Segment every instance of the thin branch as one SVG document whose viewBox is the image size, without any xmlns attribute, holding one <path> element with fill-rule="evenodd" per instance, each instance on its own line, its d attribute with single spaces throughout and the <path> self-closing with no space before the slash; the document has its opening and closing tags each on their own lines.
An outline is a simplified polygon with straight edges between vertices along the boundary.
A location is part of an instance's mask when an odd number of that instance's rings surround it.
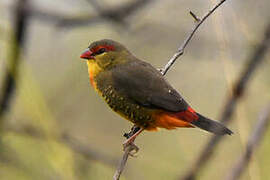
<svg viewBox="0 0 270 180">
<path fill-rule="evenodd" d="M 86 159 L 91 160 L 95 160 L 111 166 L 115 166 L 117 163 L 117 159 L 114 158 L 102 153 L 95 149 L 91 147 L 85 145 L 81 143 L 76 139 L 64 133 L 58 138 L 60 139 L 55 139 L 58 141 L 64 144 L 70 148 L 72 150 L 77 153 L 81 155 Z M 12 126 L 8 127 L 5 127 L 4 130 L 8 132 L 12 132 L 23 135 L 27 135 L 36 138 L 42 139 L 46 139 L 47 138 L 44 133 L 43 133 L 38 129 L 28 125 L 23 125 L 16 127 Z"/>
<path fill-rule="evenodd" d="M 127 25 L 126 19 L 137 11 L 141 9 L 148 4 L 154 0 L 135 0 L 113 7 L 108 8 L 104 3 L 99 2 L 95 0 L 87 0 L 95 9 L 98 12 L 94 14 L 79 14 L 73 15 L 61 13 L 54 11 L 48 10 L 44 10 L 44 8 L 37 5 L 29 4 L 24 8 L 27 13 L 29 17 L 41 20 L 43 22 L 57 25 L 59 27 L 67 27 L 86 26 L 95 23 L 103 21 L 110 21 L 119 24 L 123 25 Z M 12 6 L 8 8 L 13 8 Z"/>
<path fill-rule="evenodd" d="M 125 4 L 110 8 L 102 8 L 107 6 L 96 4 L 99 2 L 87 0 L 97 9 L 98 13 L 96 14 L 92 14 L 78 15 L 74 17 L 72 17 L 54 12 L 49 12 L 45 11 L 41 8 L 37 7 L 32 7 L 29 10 L 31 17 L 41 19 L 51 23 L 55 23 L 60 27 L 71 27 L 84 26 L 104 20 L 108 20 L 113 22 L 116 23 L 125 24 L 124 20 L 128 17 L 135 13 L 136 11 L 141 9 L 144 6 L 153 0 L 137 0 L 129 2 Z M 101 8 L 97 8 L 98 7 L 103 7 Z"/>
<path fill-rule="evenodd" d="M 124 153 L 121 160 L 120 161 L 116 171 L 113 177 L 114 180 L 119 180 L 122 173 L 124 169 L 129 156 L 134 156 L 134 154 L 132 154 L 132 151 L 136 151 L 134 152 L 137 153 L 139 149 L 135 144 L 134 145 L 135 138 L 134 141 L 131 143 L 126 147 L 125 146 Z M 137 127 L 135 124 L 131 129 L 129 133 L 125 133 L 124 136 L 125 137 L 128 139 L 129 138 L 133 135 L 140 130 L 140 127 Z"/>
<path fill-rule="evenodd" d="M 256 125 L 255 129 L 249 139 L 246 147 L 246 151 L 239 159 L 235 165 L 231 170 L 227 178 L 227 180 L 235 180 L 239 179 L 242 173 L 248 165 L 256 148 L 257 148 L 259 143 L 262 141 L 264 133 L 265 133 L 269 125 L 270 119 L 270 104 L 268 104 L 259 115 L 258 121 Z"/>
<path fill-rule="evenodd" d="M 94 14 L 81 14 L 77 16 L 71 16 L 66 14 L 60 13 L 53 11 L 47 11 L 49 10 L 44 11 L 42 7 L 40 7 L 34 6 L 36 7 L 31 7 L 29 10 L 30 17 L 36 19 L 42 20 L 42 22 L 55 24 L 55 25 L 60 27 L 65 26 L 72 26 L 87 25 L 98 22 L 102 20 L 102 18 L 100 15 Z"/>
<path fill-rule="evenodd" d="M 131 153 L 132 151 L 136 151 L 137 153 L 138 149 L 136 145 L 132 143 L 131 145 L 127 146 L 127 147 L 124 152 L 122 159 L 119 164 L 117 169 L 113 177 L 114 180 L 119 180 L 122 173 L 125 167 L 127 160 L 130 155 L 132 156 Z"/>
<path fill-rule="evenodd" d="M 237 102 L 238 102 L 243 95 L 245 91 L 247 88 L 248 83 L 251 77 L 255 72 L 256 68 L 257 69 L 264 59 L 265 54 L 267 53 L 270 46 L 270 23 L 266 28 L 265 35 L 261 42 L 259 43 L 254 51 L 254 52 L 249 58 L 247 61 L 247 65 L 245 67 L 234 87 L 232 96 L 228 98 L 226 103 L 224 107 L 224 110 L 221 115 L 221 123 L 227 124 L 228 123 L 232 120 L 232 116 L 235 110 Z M 223 137 L 224 136 L 217 136 L 213 135 L 211 139 L 208 142 L 202 152 L 198 158 L 195 163 L 185 176 L 180 179 L 189 180 L 193 180 L 199 172 L 205 165 L 209 160 L 213 154 L 216 146 L 220 141 Z"/>
<path fill-rule="evenodd" d="M 165 66 L 163 69 L 160 69 L 161 74 L 164 76 L 170 68 L 173 65 L 177 58 L 183 54 L 186 47 L 195 33 L 196 31 L 203 22 L 222 4 L 227 0 L 222 0 L 216 5 L 207 13 L 205 14 L 201 20 L 192 12 L 190 11 L 191 16 L 195 19 L 195 25 L 192 29 L 190 34 L 187 37 L 176 53 L 173 56 Z M 114 176 L 114 179 L 117 180 L 120 178 L 121 172 L 122 172 L 124 168 L 129 155 L 132 150 L 134 150 L 133 144 L 132 144 L 126 148 L 124 154 L 116 172 Z M 136 133 L 131 131 L 128 135 L 132 135 Z M 137 126 L 133 126 L 132 128 L 136 127 Z"/>
<path fill-rule="evenodd" d="M 20 58 L 21 50 L 23 49 L 25 40 L 25 33 L 27 25 L 28 19 L 28 14 L 26 10 L 26 6 L 28 5 L 28 0 L 21 0 L 16 4 L 16 8 L 14 10 L 14 15 L 15 13 L 14 20 L 14 32 L 10 33 L 12 34 L 12 38 L 11 46 L 8 59 L 6 72 L 4 80 L 2 89 L 3 91 L 0 98 L 0 120 L 4 114 L 8 109 L 10 104 L 11 98 L 15 90 L 15 79 L 16 79 L 20 63 Z"/>
<path fill-rule="evenodd" d="M 65 144 L 71 149 L 75 152 L 83 156 L 84 158 L 92 160 L 95 160 L 111 166 L 115 166 L 117 163 L 117 159 L 116 159 L 105 154 L 100 152 L 99 151 L 82 144 L 78 140 L 67 135 L 63 135 L 61 138 L 61 141 Z"/>
<path fill-rule="evenodd" d="M 200 22 L 202 20 L 196 16 L 192 11 L 190 11 L 190 15 L 194 18 L 195 22 Z"/>
<path fill-rule="evenodd" d="M 112 8 L 98 8 L 98 15 L 94 16 L 90 18 L 85 17 L 79 18 L 81 17 L 75 18 L 65 18 L 60 21 L 59 20 L 59 25 L 62 26 L 81 26 L 88 25 L 94 21 L 103 19 L 105 20 L 109 20 L 116 23 L 125 24 L 124 20 L 129 16 L 133 14 L 136 11 L 140 9 L 147 4 L 153 0 L 137 0 Z M 91 3 L 95 3 L 96 6 L 98 4 L 94 2 L 93 2 Z"/>
<path fill-rule="evenodd" d="M 191 16 L 195 19 L 195 25 L 192 29 L 190 33 L 186 38 L 175 54 L 173 56 L 168 62 L 163 69 L 160 70 L 162 74 L 164 76 L 171 67 L 177 59 L 179 57 L 184 54 L 184 51 L 186 47 L 190 41 L 197 30 L 204 21 L 220 6 L 227 0 L 222 0 L 217 4 L 201 18 L 201 19 L 197 17 L 194 13 L 190 11 Z"/>
</svg>

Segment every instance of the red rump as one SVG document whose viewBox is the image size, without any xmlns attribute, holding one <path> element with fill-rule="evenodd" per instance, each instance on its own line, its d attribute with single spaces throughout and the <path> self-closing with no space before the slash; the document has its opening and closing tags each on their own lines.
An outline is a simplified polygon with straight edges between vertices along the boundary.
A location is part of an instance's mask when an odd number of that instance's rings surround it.
<svg viewBox="0 0 270 180">
<path fill-rule="evenodd" d="M 147 130 L 157 130 L 158 127 L 160 127 L 168 129 L 174 129 L 178 127 L 195 127 L 190 123 L 199 119 L 199 117 L 194 110 L 190 107 L 188 107 L 188 109 L 184 111 L 174 113 L 165 111 L 158 112 L 153 114 L 153 118 L 155 119 L 155 122 L 148 127 Z"/>
<path fill-rule="evenodd" d="M 188 109 L 184 111 L 179 112 L 171 114 L 173 116 L 179 119 L 189 122 L 195 121 L 199 119 L 198 115 L 196 114 L 195 110 L 194 110 L 190 107 L 188 107 Z"/>
</svg>

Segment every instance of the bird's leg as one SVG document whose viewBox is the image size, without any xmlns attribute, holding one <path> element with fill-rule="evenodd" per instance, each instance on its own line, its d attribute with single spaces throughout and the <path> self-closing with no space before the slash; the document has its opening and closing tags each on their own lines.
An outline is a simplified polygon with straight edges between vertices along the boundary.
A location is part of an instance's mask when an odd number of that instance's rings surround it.
<svg viewBox="0 0 270 180">
<path fill-rule="evenodd" d="M 123 144 L 125 146 L 131 143 L 133 143 L 136 138 L 143 130 L 141 127 L 137 132 L 127 139 Z"/>
<path fill-rule="evenodd" d="M 134 148 L 136 152 L 140 149 L 134 144 L 134 142 L 136 138 L 144 129 L 142 128 L 140 128 L 136 126 L 134 126 L 131 131 L 131 133 L 127 134 L 125 134 L 125 137 L 129 138 L 125 141 L 124 141 L 123 145 L 124 149 L 130 145 L 132 145 Z"/>
<path fill-rule="evenodd" d="M 129 133 L 124 133 L 124 135 L 122 135 L 128 139 L 132 136 L 138 131 L 140 130 L 140 127 L 139 127 L 135 125 L 131 128 L 131 129 Z"/>
</svg>

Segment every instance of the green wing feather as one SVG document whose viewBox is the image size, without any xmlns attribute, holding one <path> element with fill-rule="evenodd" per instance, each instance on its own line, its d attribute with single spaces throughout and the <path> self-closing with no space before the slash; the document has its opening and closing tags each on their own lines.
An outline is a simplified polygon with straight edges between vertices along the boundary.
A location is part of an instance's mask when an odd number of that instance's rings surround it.
<svg viewBox="0 0 270 180">
<path fill-rule="evenodd" d="M 126 96 L 137 103 L 143 106 L 151 108 L 156 108 L 163 109 L 168 111 L 177 112 L 186 110 L 189 106 L 176 90 L 171 87 L 158 70 L 148 63 L 139 60 L 135 60 L 124 64 L 119 65 L 112 69 L 112 78 L 116 91 Z"/>
</svg>

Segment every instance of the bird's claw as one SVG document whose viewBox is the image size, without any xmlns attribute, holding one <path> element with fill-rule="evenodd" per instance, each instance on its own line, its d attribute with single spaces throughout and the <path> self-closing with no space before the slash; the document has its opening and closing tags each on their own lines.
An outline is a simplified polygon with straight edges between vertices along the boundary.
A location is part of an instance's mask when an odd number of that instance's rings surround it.
<svg viewBox="0 0 270 180">
<path fill-rule="evenodd" d="M 123 144 L 123 151 L 125 151 L 130 145 L 131 147 L 133 143 L 134 145 L 133 141 L 132 141 L 130 139 L 126 140 Z"/>
<path fill-rule="evenodd" d="M 139 150 L 139 147 L 134 144 L 133 142 L 128 142 L 130 143 L 124 143 L 123 146 L 123 150 L 126 151 L 127 149 L 128 147 L 129 149 L 128 148 L 129 154 L 131 157 L 137 157 L 136 153 L 137 154 Z"/>
<path fill-rule="evenodd" d="M 134 145 L 133 149 L 129 152 L 129 155 L 132 157 L 137 157 L 138 155 L 137 154 L 139 150 L 139 148 L 134 144 L 132 145 Z"/>
</svg>

